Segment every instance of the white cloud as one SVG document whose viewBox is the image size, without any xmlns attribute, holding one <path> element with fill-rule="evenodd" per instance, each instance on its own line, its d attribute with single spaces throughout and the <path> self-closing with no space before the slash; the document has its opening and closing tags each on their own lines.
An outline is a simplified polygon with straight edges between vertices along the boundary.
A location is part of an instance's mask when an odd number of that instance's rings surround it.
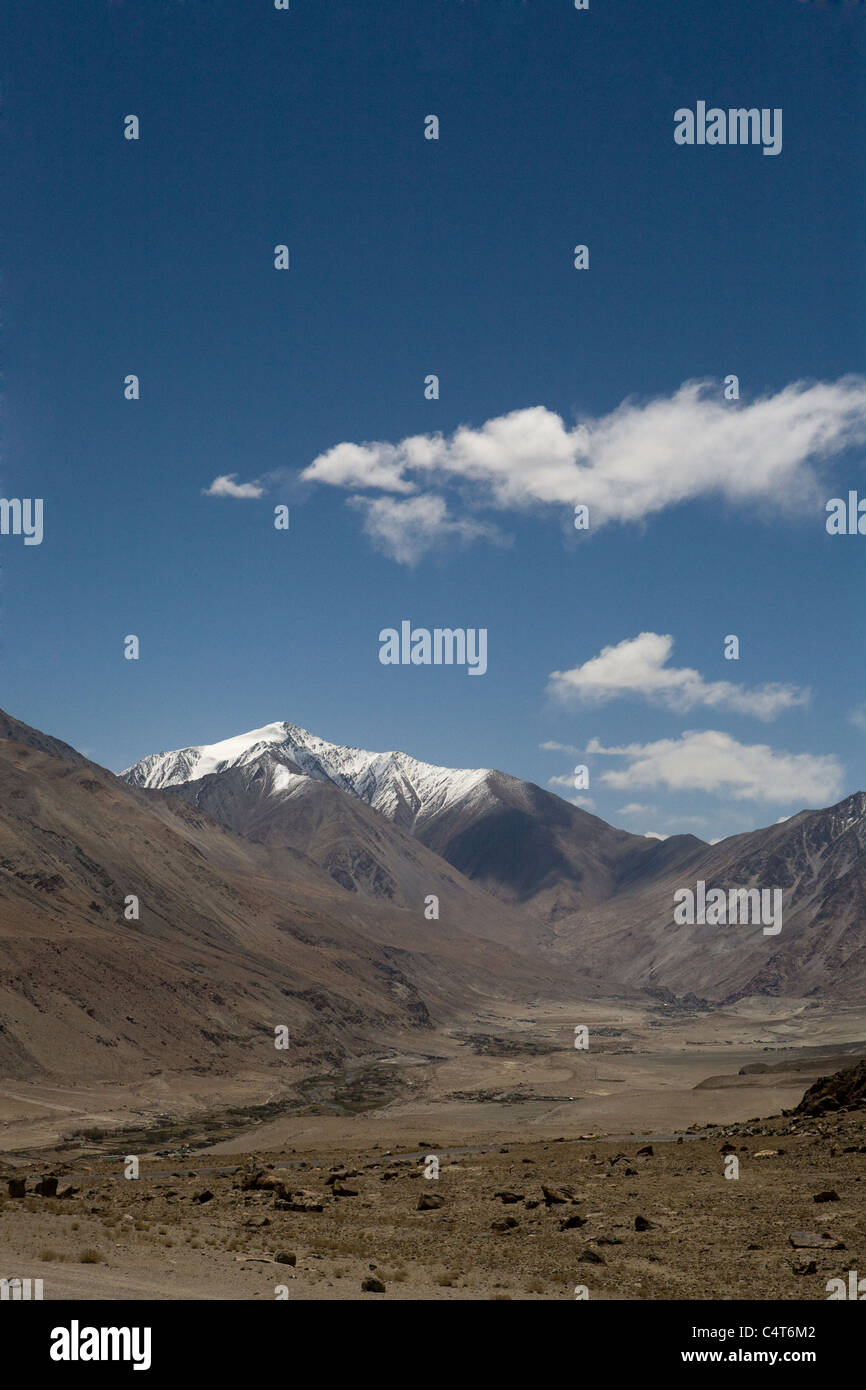
<svg viewBox="0 0 866 1390">
<path fill-rule="evenodd" d="M 589 742 L 587 754 L 621 758 L 627 763 L 623 769 L 601 773 L 600 781 L 620 790 L 665 786 L 674 791 L 698 790 L 758 802 L 792 802 L 802 805 L 827 805 L 841 794 L 843 770 L 835 756 L 777 752 L 765 744 L 744 745 L 722 731 L 685 731 L 680 737 L 644 744 L 635 743 L 618 747 L 603 747 L 596 738 Z"/>
<path fill-rule="evenodd" d="M 648 831 L 644 833 L 644 838 L 652 838 L 660 841 L 664 841 L 670 836 L 654 832 Z"/>
<path fill-rule="evenodd" d="M 418 495 L 444 483 L 468 484 L 471 494 L 464 506 L 522 510 L 539 505 L 562 507 L 582 503 L 589 505 L 591 528 L 611 522 L 638 522 L 656 512 L 698 498 L 716 498 L 737 505 L 771 502 L 775 511 L 792 511 L 821 500 L 818 463 L 866 440 L 866 378 L 852 375 L 827 383 L 796 382 L 747 404 L 725 401 L 719 382 L 686 382 L 671 396 L 640 402 L 628 399 L 607 415 L 583 418 L 570 430 L 559 415 L 540 404 L 491 419 L 479 428 L 460 426 L 449 438 L 439 434 L 409 436 L 398 443 L 340 443 L 316 457 L 301 475 L 305 480 L 353 490 L 375 488 L 393 494 Z"/>
<path fill-rule="evenodd" d="M 769 720 L 784 710 L 808 704 L 811 692 L 787 685 L 771 684 L 750 688 L 727 681 L 706 681 L 696 669 L 668 666 L 673 647 L 673 637 L 644 631 L 639 636 L 602 649 L 600 654 L 569 670 L 552 672 L 548 692 L 563 702 L 577 701 L 598 705 L 623 696 L 641 696 L 679 712 L 689 711 L 697 707 L 723 708 Z"/>
<path fill-rule="evenodd" d="M 862 729 L 866 730 L 866 702 L 853 709 L 849 716 L 849 722 Z"/>
<path fill-rule="evenodd" d="M 628 816 L 657 814 L 656 809 L 651 806 L 636 802 L 632 802 L 622 807 L 616 814 L 620 815 Z"/>
<path fill-rule="evenodd" d="M 319 455 L 301 474 L 301 478 L 344 488 L 378 488 L 386 492 L 409 494 L 417 492 L 415 484 L 403 477 L 404 451 L 413 441 L 407 440 L 400 447 L 382 443 L 360 445 L 344 442 Z"/>
<path fill-rule="evenodd" d="M 546 741 L 539 744 L 539 748 L 544 751 L 565 752 L 572 754 L 578 754 L 584 751 L 571 745 L 564 744 L 554 741 Z"/>
<path fill-rule="evenodd" d="M 445 501 L 435 493 L 401 499 L 384 496 L 373 498 L 354 496 L 349 499 L 351 505 L 364 513 L 364 531 L 379 549 L 400 563 L 412 565 L 444 539 L 454 538 L 465 541 L 482 537 L 501 543 L 504 539 L 495 527 L 467 519 L 456 519 L 450 516 Z"/>
<path fill-rule="evenodd" d="M 559 786 L 566 788 L 574 788 L 574 773 L 571 774 L 552 776 L 548 779 L 548 785 Z"/>
<path fill-rule="evenodd" d="M 215 478 L 208 488 L 202 490 L 203 495 L 217 497 L 228 497 L 244 499 L 256 499 L 262 497 L 266 489 L 258 483 L 252 482 L 239 484 L 235 481 L 237 473 L 229 475 L 220 475 Z"/>
<path fill-rule="evenodd" d="M 595 802 L 592 797 L 576 796 L 568 799 L 571 804 L 586 810 L 591 811 L 595 810 Z"/>
</svg>

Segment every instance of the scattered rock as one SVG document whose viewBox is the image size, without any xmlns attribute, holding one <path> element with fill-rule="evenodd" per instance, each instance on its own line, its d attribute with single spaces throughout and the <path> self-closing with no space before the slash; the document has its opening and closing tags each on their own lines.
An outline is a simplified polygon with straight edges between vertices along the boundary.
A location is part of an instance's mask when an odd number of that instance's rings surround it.
<svg viewBox="0 0 866 1390">
<path fill-rule="evenodd" d="M 278 1210 L 288 1210 L 302 1213 L 309 1212 L 320 1212 L 324 1210 L 322 1200 L 315 1194 L 305 1191 L 300 1191 L 288 1197 L 277 1197 L 274 1202 L 274 1208 Z"/>
<path fill-rule="evenodd" d="M 384 1282 L 377 1278 L 372 1276 L 368 1276 L 363 1280 L 361 1285 L 362 1291 L 376 1293 L 386 1293 L 386 1288 Z"/>
<path fill-rule="evenodd" d="M 35 1191 L 38 1195 L 49 1198 L 53 1198 L 57 1196 L 58 1180 L 56 1177 L 46 1177 L 36 1184 Z"/>
<path fill-rule="evenodd" d="M 597 1264 L 604 1264 L 605 1260 L 599 1253 L 590 1247 L 586 1247 L 584 1251 L 578 1256 L 578 1262 L 583 1262 Z"/>
<path fill-rule="evenodd" d="M 261 1169 L 253 1170 L 246 1170 L 239 1185 L 242 1191 L 260 1191 L 277 1193 L 283 1200 L 290 1200 L 291 1192 L 287 1190 L 284 1181 Z"/>
<path fill-rule="evenodd" d="M 493 1222 L 491 1227 L 493 1230 L 503 1232 L 517 1227 L 519 1223 L 515 1217 L 511 1216 L 507 1216 Z"/>
<path fill-rule="evenodd" d="M 813 1201 L 817 1203 L 834 1202 L 841 1200 L 835 1190 L 829 1189 L 821 1191 L 813 1195 Z"/>
<path fill-rule="evenodd" d="M 524 1200 L 523 1194 L 519 1194 L 514 1192 L 505 1190 L 506 1191 L 498 1191 L 494 1193 L 494 1198 L 500 1199 L 504 1205 L 514 1204 Z"/>
<path fill-rule="evenodd" d="M 7 1186 L 9 1198 L 24 1198 L 26 1194 L 26 1179 L 9 1178 Z"/>
<path fill-rule="evenodd" d="M 574 1213 L 559 1222 L 559 1229 L 563 1231 L 570 1229 L 575 1229 L 587 1224 L 586 1218 Z"/>
<path fill-rule="evenodd" d="M 211 1191 L 206 1189 L 193 1195 L 193 1201 L 200 1204 L 205 1204 L 214 1198 L 214 1193 Z"/>
<path fill-rule="evenodd" d="M 795 1248 L 815 1248 L 839 1250 L 843 1250 L 847 1248 L 843 1242 L 838 1240 L 828 1233 L 817 1233 L 798 1230 L 789 1233 L 789 1242 Z"/>
<path fill-rule="evenodd" d="M 648 1144 L 637 1151 L 637 1157 L 644 1156 L 651 1157 L 655 1155 L 652 1144 Z"/>
<path fill-rule="evenodd" d="M 564 1190 L 542 1184 L 542 1192 L 545 1203 L 548 1207 L 554 1204 L 567 1204 L 571 1199 L 571 1193 Z"/>
<path fill-rule="evenodd" d="M 279 1252 L 274 1255 L 275 1262 L 288 1265 L 293 1267 L 296 1266 L 297 1258 L 294 1253 L 284 1252 Z"/>
<path fill-rule="evenodd" d="M 651 1222 L 650 1220 L 639 1214 L 635 1219 L 634 1224 L 635 1230 L 641 1232 L 657 1228 L 656 1227 L 656 1223 Z"/>
<path fill-rule="evenodd" d="M 441 1208 L 444 1204 L 444 1199 L 436 1194 L 424 1193 L 419 1199 L 416 1210 L 420 1211 L 435 1210 Z"/>
<path fill-rule="evenodd" d="M 764 1159 L 772 1157 L 779 1156 L 780 1152 L 779 1150 L 772 1150 L 768 1149 L 766 1150 L 762 1150 L 755 1152 L 752 1156 L 756 1159 Z"/>
<path fill-rule="evenodd" d="M 791 1266 L 793 1273 L 797 1275 L 809 1275 L 817 1273 L 817 1265 L 815 1260 L 807 1260 L 805 1258 L 794 1261 Z"/>
</svg>

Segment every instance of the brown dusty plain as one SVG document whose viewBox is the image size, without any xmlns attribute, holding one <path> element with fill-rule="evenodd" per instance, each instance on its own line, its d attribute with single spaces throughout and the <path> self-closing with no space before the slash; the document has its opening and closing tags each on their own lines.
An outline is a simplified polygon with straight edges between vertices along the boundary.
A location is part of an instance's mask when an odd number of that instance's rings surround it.
<svg viewBox="0 0 866 1390">
<path fill-rule="evenodd" d="M 0 1275 L 43 1279 L 45 1299 L 573 1299 L 579 1286 L 593 1299 L 827 1299 L 826 1280 L 866 1268 L 866 1130 L 862 1110 L 816 1120 L 788 1115 L 812 1081 L 866 1054 L 866 1015 L 855 1008 L 830 1013 L 805 1001 L 751 999 L 727 1011 L 697 1012 L 624 1000 L 542 1005 L 516 1017 L 503 1006 L 442 1032 L 414 1036 L 411 1054 L 387 1047 L 336 1072 L 307 1071 L 220 1078 L 168 1075 L 85 1089 L 25 1083 L 0 1086 L 0 1173 L 27 1181 L 27 1196 L 0 1198 Z M 820 1249 L 794 1249 L 790 1235 L 803 1230 L 830 1237 Z M 60 1197 L 36 1196 L 35 1183 L 49 1173 L 59 1177 Z M 723 1145 L 739 1159 L 739 1179 L 725 1179 Z M 589 1027 L 589 1051 L 574 1049 L 574 1027 Z M 139 1179 L 125 1180 L 123 1158 L 139 1157 Z M 428 1154 L 438 1157 L 439 1177 L 424 1177 Z M 365 1279 L 381 1282 L 384 1292 L 362 1289 Z M 813 1201 L 828 1190 L 839 1200 Z"/>
</svg>

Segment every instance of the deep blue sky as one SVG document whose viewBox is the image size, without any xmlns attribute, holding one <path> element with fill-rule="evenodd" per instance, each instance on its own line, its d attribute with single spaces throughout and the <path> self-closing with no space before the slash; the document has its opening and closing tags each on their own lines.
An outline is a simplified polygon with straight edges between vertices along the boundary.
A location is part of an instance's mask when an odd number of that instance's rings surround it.
<svg viewBox="0 0 866 1390">
<path fill-rule="evenodd" d="M 511 543 L 447 541 L 406 566 L 375 547 L 342 489 L 297 482 L 297 473 L 338 442 L 391 441 L 543 405 L 566 420 L 607 415 L 625 399 L 670 398 L 685 381 L 739 374 L 742 405 L 801 380 L 833 382 L 864 369 L 864 6 L 799 4 L 799 0 L 593 0 L 585 13 L 563 0 L 294 1 L 286 14 L 266 0 L 37 0 L 3 7 L 2 130 L 7 171 L 3 215 L 4 439 L 0 495 L 45 498 L 44 544 L 2 535 L 2 707 L 117 770 L 149 752 L 214 740 L 284 718 L 334 740 L 460 766 L 495 765 L 543 784 L 587 761 L 595 811 L 635 832 L 690 830 L 709 838 L 770 822 L 816 800 L 810 763 L 801 789 L 746 796 L 736 784 L 613 788 L 600 779 L 624 760 L 540 751 L 540 743 L 646 745 L 707 729 L 786 755 L 837 760 L 832 800 L 866 785 L 866 727 L 850 718 L 865 701 L 861 583 L 866 537 L 827 537 L 823 501 L 788 512 L 782 488 L 755 509 L 705 497 L 576 537 L 565 505 L 483 513 Z M 546 694 L 547 679 L 645 631 L 674 637 L 673 666 L 695 668 L 707 682 L 810 687 L 813 699 L 766 722 L 722 703 L 679 710 L 640 696 L 565 705 Z M 381 666 L 377 633 L 407 617 L 417 625 L 488 628 L 489 672 Z M 675 145 L 673 111 L 698 102 L 784 109 L 783 152 Z M 826 459 L 822 499 L 865 485 L 862 447 Z M 256 481 L 280 472 L 260 501 L 203 496 L 218 474 Z M 275 503 L 291 505 L 291 532 L 272 529 Z M 740 662 L 721 659 L 727 633 L 741 637 Z M 273 270 L 273 246 L 291 246 L 291 270 Z M 575 243 L 590 245 L 590 271 L 572 268 Z M 142 400 L 124 401 L 123 378 L 140 375 Z M 141 637 L 141 660 L 123 660 L 125 634 Z M 440 375 L 441 400 L 423 399 L 426 373 Z M 440 116 L 439 142 L 422 138 L 427 113 Z M 140 141 L 122 138 L 128 112 L 141 119 Z"/>
</svg>

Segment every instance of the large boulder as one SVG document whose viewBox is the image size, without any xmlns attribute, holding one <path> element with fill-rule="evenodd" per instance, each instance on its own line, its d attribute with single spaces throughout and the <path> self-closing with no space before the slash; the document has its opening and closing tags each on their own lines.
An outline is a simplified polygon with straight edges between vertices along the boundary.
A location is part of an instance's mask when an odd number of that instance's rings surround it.
<svg viewBox="0 0 866 1390">
<path fill-rule="evenodd" d="M 861 1061 L 829 1076 L 819 1078 L 805 1093 L 793 1113 L 815 1117 L 843 1109 L 866 1107 L 866 1061 Z"/>
</svg>

